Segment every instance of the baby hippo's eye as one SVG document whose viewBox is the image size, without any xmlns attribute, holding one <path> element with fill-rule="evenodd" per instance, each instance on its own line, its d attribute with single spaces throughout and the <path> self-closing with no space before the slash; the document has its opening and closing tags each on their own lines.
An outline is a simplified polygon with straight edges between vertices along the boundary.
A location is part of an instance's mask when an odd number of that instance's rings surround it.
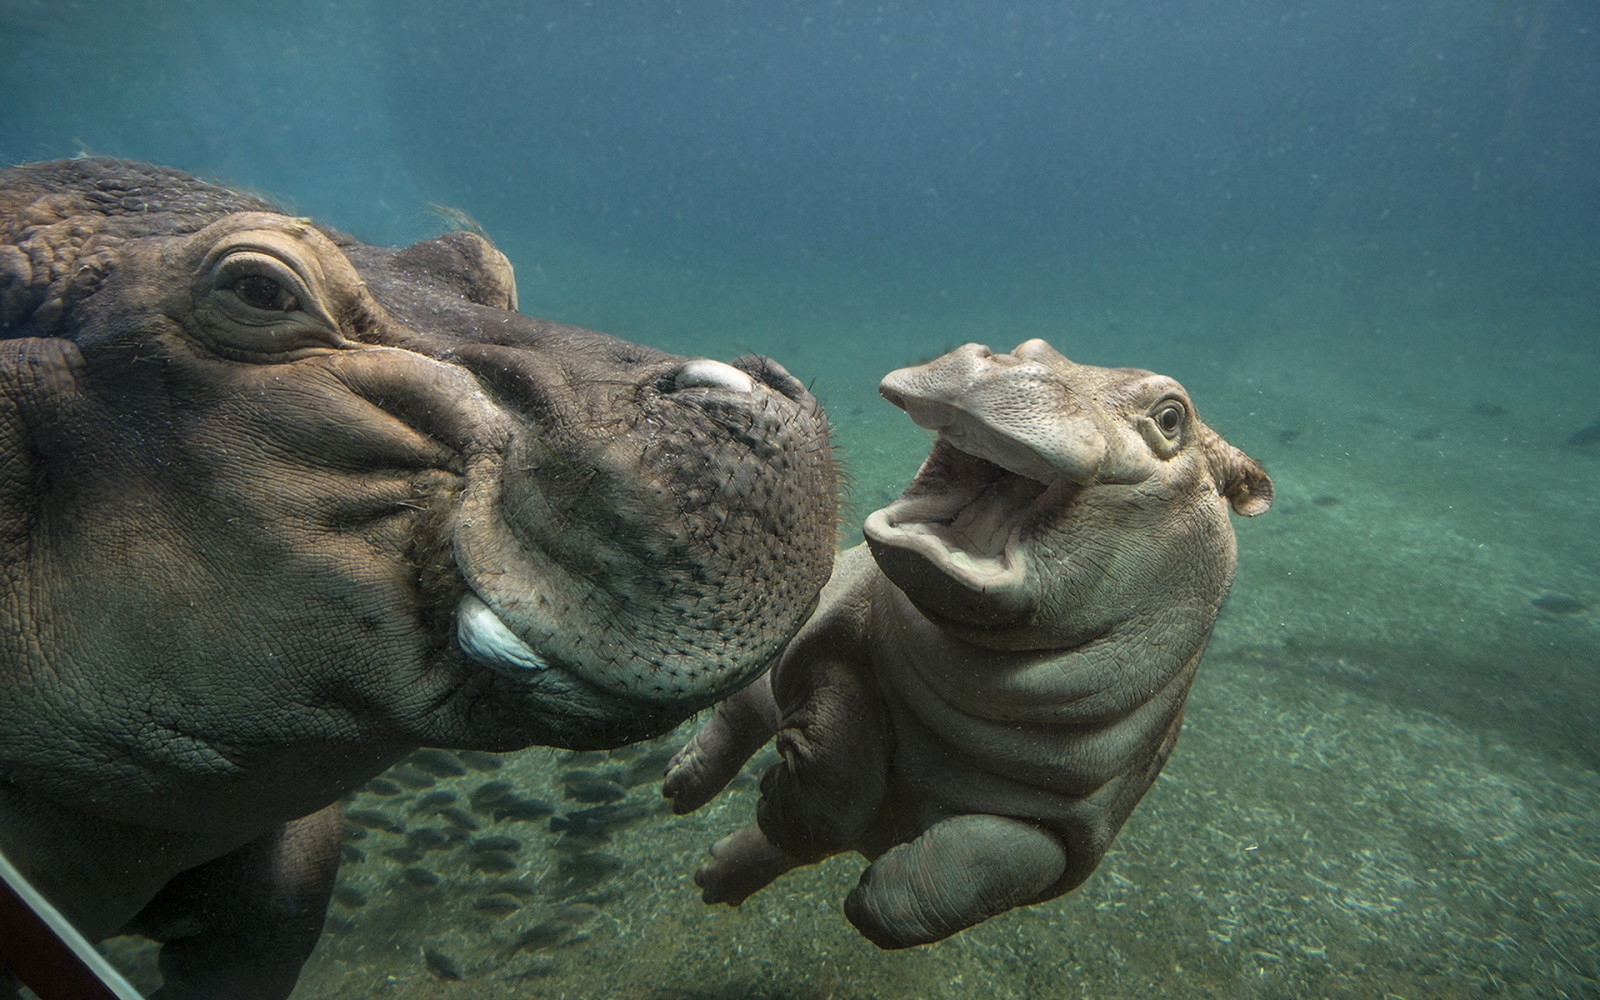
<svg viewBox="0 0 1600 1000">
<path fill-rule="evenodd" d="M 275 280 L 260 274 L 243 274 L 232 283 L 231 289 L 247 306 L 266 311 L 294 312 L 300 308 L 298 300 Z"/>
<path fill-rule="evenodd" d="M 1152 416 L 1162 433 L 1170 439 L 1176 438 L 1183 426 L 1185 412 L 1183 405 L 1175 400 L 1168 400 L 1157 407 Z"/>
</svg>

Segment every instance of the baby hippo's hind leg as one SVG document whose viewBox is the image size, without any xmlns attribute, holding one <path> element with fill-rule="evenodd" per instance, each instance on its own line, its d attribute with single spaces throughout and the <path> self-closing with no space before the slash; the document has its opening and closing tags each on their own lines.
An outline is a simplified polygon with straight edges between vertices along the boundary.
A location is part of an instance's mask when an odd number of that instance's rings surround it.
<svg viewBox="0 0 1600 1000">
<path fill-rule="evenodd" d="M 868 938 L 885 950 L 935 942 L 1009 909 L 1041 900 L 1057 885 L 1068 862 L 1063 844 L 1055 835 L 1035 825 L 1010 818 L 991 815 L 963 815 L 939 821 L 914 840 L 885 852 L 866 871 L 844 904 L 848 919 Z"/>
<path fill-rule="evenodd" d="M 757 825 L 751 824 L 718 841 L 711 849 L 711 858 L 696 872 L 695 881 L 702 890 L 702 900 L 708 904 L 721 903 L 737 905 L 788 871 L 804 863 L 787 854 L 770 842 Z"/>
</svg>

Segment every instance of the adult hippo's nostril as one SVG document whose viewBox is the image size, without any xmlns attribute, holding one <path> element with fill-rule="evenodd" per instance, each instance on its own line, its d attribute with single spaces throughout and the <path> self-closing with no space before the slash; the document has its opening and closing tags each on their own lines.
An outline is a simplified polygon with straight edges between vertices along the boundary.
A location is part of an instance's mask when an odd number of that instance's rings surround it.
<svg viewBox="0 0 1600 1000">
<path fill-rule="evenodd" d="M 766 356 L 752 354 L 735 358 L 729 365 L 749 374 L 754 379 L 793 401 L 811 405 L 811 394 L 804 384 L 787 371 L 784 367 Z"/>
<path fill-rule="evenodd" d="M 750 375 L 728 364 L 710 359 L 695 359 L 686 363 L 675 372 L 670 387 L 675 391 L 693 388 L 718 388 L 746 394 L 754 390 L 755 384 Z"/>
</svg>

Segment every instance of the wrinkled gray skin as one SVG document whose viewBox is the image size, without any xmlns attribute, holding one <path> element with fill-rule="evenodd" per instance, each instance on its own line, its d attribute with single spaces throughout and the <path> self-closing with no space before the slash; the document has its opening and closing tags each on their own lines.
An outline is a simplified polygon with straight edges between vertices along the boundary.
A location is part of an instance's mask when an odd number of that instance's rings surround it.
<svg viewBox="0 0 1600 1000">
<path fill-rule="evenodd" d="M 1107 369 L 1072 363 L 1039 339 L 1000 355 L 975 344 L 884 378 L 880 391 L 938 439 L 907 492 L 865 521 L 866 544 L 842 553 L 816 612 L 766 678 L 723 703 L 673 762 L 664 788 L 680 814 L 708 802 L 773 733 L 781 759 L 766 772 L 755 823 L 718 842 L 697 877 L 707 902 L 738 903 L 793 867 L 852 849 L 874 860 L 846 901 L 846 914 L 865 936 L 886 949 L 937 941 L 1005 910 L 1057 897 L 1086 880 L 1164 763 L 1178 734 L 1187 691 L 1236 566 L 1230 512 L 1258 515 L 1270 505 L 1271 483 L 1260 467 L 1201 422 L 1183 388 L 1170 378 L 1137 369 Z"/>
<path fill-rule="evenodd" d="M 461 231 L 399 250 L 372 247 L 170 169 L 85 158 L 0 171 L 0 834 L 3 851 L 92 938 L 134 929 L 163 940 L 164 997 L 285 997 L 317 936 L 338 853 L 339 797 L 418 745 L 510 750 L 534 743 L 603 748 L 660 732 L 763 670 L 808 614 L 831 566 L 836 488 L 823 414 L 798 381 L 764 358 L 695 361 L 516 313 L 511 266 L 485 239 Z"/>
</svg>

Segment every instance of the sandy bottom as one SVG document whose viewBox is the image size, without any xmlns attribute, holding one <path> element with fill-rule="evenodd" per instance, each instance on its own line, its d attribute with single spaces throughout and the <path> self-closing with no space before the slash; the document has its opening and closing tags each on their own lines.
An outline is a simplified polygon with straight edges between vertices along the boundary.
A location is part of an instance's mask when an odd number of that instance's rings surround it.
<svg viewBox="0 0 1600 1000">
<path fill-rule="evenodd" d="M 1238 323 L 1214 306 L 1125 308 L 1084 303 L 1075 314 L 927 331 L 911 320 L 865 329 L 847 354 L 825 343 L 830 316 L 802 328 L 725 301 L 728 314 L 767 331 L 761 346 L 812 381 L 832 412 L 854 484 L 849 525 L 896 494 L 925 452 L 928 439 L 872 391 L 877 375 L 971 339 L 1003 347 L 1040 335 L 1080 361 L 1153 367 L 1183 379 L 1211 424 L 1270 467 L 1280 499 L 1268 516 L 1238 524 L 1242 570 L 1194 689 L 1185 731 L 1171 764 L 1089 884 L 1066 898 L 996 918 L 943 944 L 885 954 L 855 935 L 840 907 L 864 862 L 847 856 L 790 875 L 737 910 L 700 904 L 690 876 L 709 842 L 754 817 L 752 778 L 691 818 L 662 816 L 650 776 L 664 743 L 606 756 L 531 749 L 503 765 L 352 803 L 390 818 L 398 833 L 367 813 L 329 929 L 295 997 L 781 998 L 1286 997 L 1593 997 L 1600 992 L 1600 755 L 1593 724 L 1600 709 L 1600 446 L 1570 446 L 1567 436 L 1600 417 L 1592 388 L 1600 379 L 1592 314 L 1535 295 L 1471 310 L 1400 298 L 1327 304 L 1265 301 Z M 567 797 L 573 774 L 624 788 L 623 819 L 581 843 L 550 829 L 550 818 L 501 818 L 470 805 L 474 789 L 500 779 L 563 814 L 587 806 Z M 469 840 L 490 835 L 516 839 L 488 867 Z M 704 354 L 738 354 L 744 332 L 702 348 Z M 438 829 L 446 842 L 416 849 L 418 828 Z M 456 820 L 426 794 L 454 792 Z"/>
</svg>

